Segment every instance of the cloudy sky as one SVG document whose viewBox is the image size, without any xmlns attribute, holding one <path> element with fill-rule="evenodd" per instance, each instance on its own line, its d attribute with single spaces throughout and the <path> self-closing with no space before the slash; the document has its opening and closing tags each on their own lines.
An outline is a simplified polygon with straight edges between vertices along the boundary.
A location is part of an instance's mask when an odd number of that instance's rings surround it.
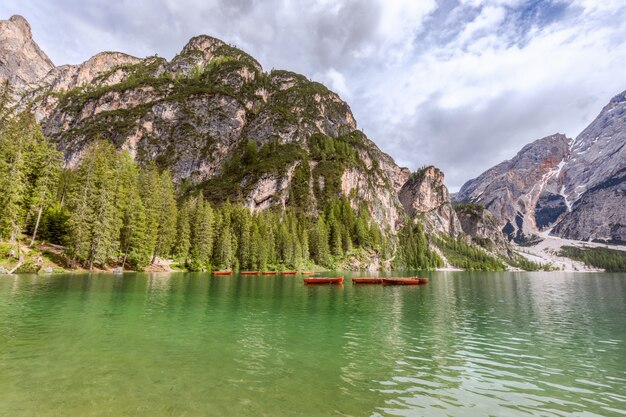
<svg viewBox="0 0 626 417">
<path fill-rule="evenodd" d="M 291 69 L 330 86 L 349 102 L 361 129 L 400 164 L 414 169 L 430 163 L 444 169 L 449 187 L 453 190 L 491 166 L 514 155 L 526 142 L 558 132 L 576 136 L 613 96 L 626 89 L 626 0 L 198 0 L 1 0 L 0 19 L 19 13 L 30 21 L 35 39 L 57 65 L 81 62 L 102 50 L 117 50 L 140 56 L 157 54 L 171 59 L 192 36 L 203 33 L 216 36 L 249 52 L 267 68 Z"/>
</svg>

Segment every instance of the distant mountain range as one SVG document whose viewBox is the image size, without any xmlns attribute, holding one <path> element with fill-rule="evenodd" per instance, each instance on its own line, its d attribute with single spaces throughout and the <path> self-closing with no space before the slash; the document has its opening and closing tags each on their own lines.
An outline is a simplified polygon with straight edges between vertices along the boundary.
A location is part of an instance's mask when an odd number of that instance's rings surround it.
<svg viewBox="0 0 626 417">
<path fill-rule="evenodd" d="M 611 243 L 626 243 L 626 91 L 612 99 L 590 125 L 576 139 L 571 139 L 560 133 L 540 139 L 527 145 L 513 158 L 499 164 L 464 184 L 454 197 L 455 201 L 468 201 L 480 203 L 495 215 L 503 232 L 510 238 L 518 242 L 527 241 L 537 235 L 550 235 L 577 240 L 587 240 Z"/>
</svg>

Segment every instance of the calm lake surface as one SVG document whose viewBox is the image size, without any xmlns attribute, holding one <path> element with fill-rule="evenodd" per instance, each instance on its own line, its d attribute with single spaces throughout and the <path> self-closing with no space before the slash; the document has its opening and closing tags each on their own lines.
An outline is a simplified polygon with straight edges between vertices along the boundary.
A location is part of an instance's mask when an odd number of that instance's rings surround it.
<svg viewBox="0 0 626 417">
<path fill-rule="evenodd" d="M 539 273 L 429 273 L 430 284 L 411 287 L 353 286 L 348 279 L 344 286 L 305 287 L 300 276 L 254 277 L 217 277 L 192 273 L 102 275 L 0 276 L 0 416 L 384 416 L 626 416 L 626 274 Z"/>
</svg>

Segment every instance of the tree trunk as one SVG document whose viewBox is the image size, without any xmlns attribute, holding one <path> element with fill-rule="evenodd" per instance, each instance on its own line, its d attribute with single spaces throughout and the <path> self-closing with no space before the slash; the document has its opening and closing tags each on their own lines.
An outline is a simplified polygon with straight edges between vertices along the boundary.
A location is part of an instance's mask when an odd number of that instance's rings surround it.
<svg viewBox="0 0 626 417">
<path fill-rule="evenodd" d="M 128 251 L 129 250 L 126 250 L 124 256 L 123 260 L 121 264 L 123 269 L 125 268 L 125 264 L 127 259 Z"/>
<path fill-rule="evenodd" d="M 23 264 L 24 260 L 23 255 L 21 251 L 19 240 L 16 242 L 17 244 L 18 264 L 11 270 L 7 272 L 10 274 L 12 274 Z"/>
<path fill-rule="evenodd" d="M 156 260 L 157 254 L 159 250 L 160 244 L 160 236 L 158 240 L 154 250 L 152 259 L 151 264 L 155 265 L 154 264 Z"/>
<path fill-rule="evenodd" d="M 95 244 L 93 244 L 90 250 L 89 257 L 89 271 L 91 271 L 93 270 L 94 260 L 97 250 L 97 245 Z"/>
<path fill-rule="evenodd" d="M 39 226 L 42 213 L 43 206 L 40 206 L 38 212 L 38 214 L 35 227 L 33 233 L 32 239 L 30 245 L 31 249 L 34 245 L 34 244 Z"/>
<path fill-rule="evenodd" d="M 12 270 L 8 271 L 8 274 L 13 274 L 23 263 L 23 257 L 20 255 L 18 262 L 18 263 Z"/>
</svg>

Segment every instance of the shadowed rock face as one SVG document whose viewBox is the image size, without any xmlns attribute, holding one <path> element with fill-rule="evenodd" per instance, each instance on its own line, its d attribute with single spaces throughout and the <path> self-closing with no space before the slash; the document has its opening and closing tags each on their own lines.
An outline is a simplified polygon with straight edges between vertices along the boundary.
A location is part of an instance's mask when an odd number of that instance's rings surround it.
<svg viewBox="0 0 626 417">
<path fill-rule="evenodd" d="M 573 210 L 556 225 L 553 231 L 555 235 L 577 240 L 589 240 L 620 244 L 626 243 L 626 168 L 622 168 L 619 172 L 585 192 L 573 206 Z"/>
<path fill-rule="evenodd" d="M 503 230 L 513 239 L 521 241 L 543 230 L 554 228 L 551 233 L 569 239 L 621 241 L 626 240 L 626 217 L 623 172 L 626 165 L 626 92 L 615 96 L 598 116 L 574 141 L 562 135 L 555 135 L 544 138 L 527 145 L 512 159 L 498 165 L 465 184 L 455 198 L 459 201 L 471 201 L 481 203 L 494 214 Z"/>
<path fill-rule="evenodd" d="M 495 216 L 478 204 L 455 205 L 455 211 L 464 233 L 471 237 L 473 242 L 491 251 L 496 252 L 506 257 L 510 257 L 512 253 L 510 246 L 505 236 L 501 231 L 498 221 Z"/>
<path fill-rule="evenodd" d="M 47 74 L 55 66 L 52 62 L 33 40 L 30 25 L 23 17 L 15 15 L 8 20 L 0 20 L 0 82 L 4 83 L 8 80 L 18 94 L 23 92 Z"/>
</svg>

